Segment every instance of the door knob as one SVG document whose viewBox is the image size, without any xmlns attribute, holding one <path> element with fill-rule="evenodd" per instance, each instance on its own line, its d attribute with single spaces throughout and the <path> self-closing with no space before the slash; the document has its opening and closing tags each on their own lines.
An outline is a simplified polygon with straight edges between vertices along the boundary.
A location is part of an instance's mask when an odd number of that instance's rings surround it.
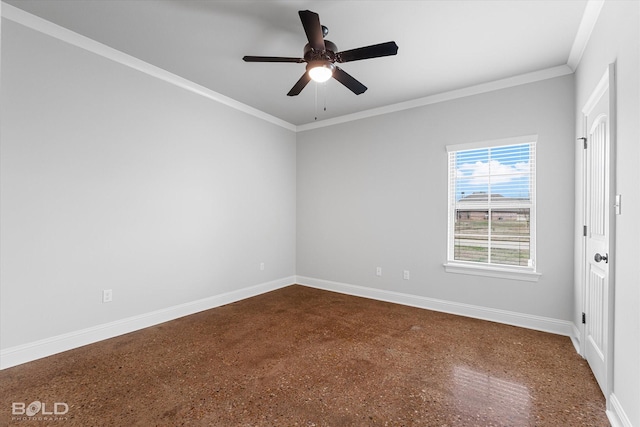
<svg viewBox="0 0 640 427">
<path fill-rule="evenodd" d="M 605 263 L 608 263 L 608 254 L 602 255 L 598 253 L 596 253 L 594 257 L 594 260 L 597 262 L 605 261 Z"/>
</svg>

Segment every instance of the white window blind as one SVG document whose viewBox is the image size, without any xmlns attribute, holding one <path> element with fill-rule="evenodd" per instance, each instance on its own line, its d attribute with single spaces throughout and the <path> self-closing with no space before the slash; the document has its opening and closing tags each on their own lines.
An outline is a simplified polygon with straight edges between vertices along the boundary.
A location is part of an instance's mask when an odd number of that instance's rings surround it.
<svg viewBox="0 0 640 427">
<path fill-rule="evenodd" d="M 535 271 L 535 159 L 536 137 L 532 136 L 468 145 L 447 147 L 449 152 L 449 227 L 448 262 L 490 265 Z"/>
</svg>

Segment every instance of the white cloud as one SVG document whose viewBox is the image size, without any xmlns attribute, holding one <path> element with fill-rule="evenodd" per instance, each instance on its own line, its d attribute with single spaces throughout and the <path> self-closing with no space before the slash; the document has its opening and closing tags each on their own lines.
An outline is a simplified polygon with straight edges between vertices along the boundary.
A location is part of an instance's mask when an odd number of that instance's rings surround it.
<svg viewBox="0 0 640 427">
<path fill-rule="evenodd" d="M 496 160 L 492 160 L 487 162 L 466 163 L 457 168 L 456 173 L 457 179 L 464 179 L 468 180 L 468 184 L 474 186 L 480 186 L 489 184 L 489 176 L 491 176 L 491 185 L 508 183 L 516 178 L 521 178 L 523 174 L 528 174 L 530 170 L 530 166 L 528 162 L 520 162 L 513 165 L 505 165 Z"/>
</svg>

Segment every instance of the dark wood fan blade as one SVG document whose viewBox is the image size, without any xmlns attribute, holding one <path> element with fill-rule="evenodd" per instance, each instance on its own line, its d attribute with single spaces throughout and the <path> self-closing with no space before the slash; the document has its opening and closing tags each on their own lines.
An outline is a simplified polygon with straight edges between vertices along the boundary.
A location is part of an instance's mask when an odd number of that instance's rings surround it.
<svg viewBox="0 0 640 427">
<path fill-rule="evenodd" d="M 294 63 L 303 63 L 306 61 L 302 58 L 282 57 L 260 56 L 244 56 L 243 59 L 246 62 L 271 62 Z"/>
<path fill-rule="evenodd" d="M 367 89 L 367 87 L 340 68 L 336 66 L 332 77 L 341 83 L 357 95 L 364 93 Z"/>
<path fill-rule="evenodd" d="M 289 96 L 295 96 L 299 94 L 309 82 L 311 79 L 307 71 L 302 76 L 286 95 Z"/>
<path fill-rule="evenodd" d="M 299 15 L 309 43 L 312 48 L 318 51 L 325 51 L 325 46 L 322 29 L 318 14 L 308 10 L 299 11 Z"/>
<path fill-rule="evenodd" d="M 341 63 L 385 56 L 397 55 L 398 47 L 395 42 L 391 41 L 389 42 L 383 43 L 349 50 L 336 53 L 337 61 Z"/>
</svg>

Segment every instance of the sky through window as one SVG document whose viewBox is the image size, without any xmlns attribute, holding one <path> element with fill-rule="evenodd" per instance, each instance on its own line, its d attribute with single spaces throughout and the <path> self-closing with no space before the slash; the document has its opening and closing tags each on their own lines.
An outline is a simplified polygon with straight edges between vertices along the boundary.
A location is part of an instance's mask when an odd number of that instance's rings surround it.
<svg viewBox="0 0 640 427">
<path fill-rule="evenodd" d="M 456 184 L 455 199 L 459 200 L 474 194 L 485 194 L 498 195 L 510 198 L 526 199 L 530 198 L 530 143 L 517 145 L 460 151 L 456 152 Z"/>
</svg>

